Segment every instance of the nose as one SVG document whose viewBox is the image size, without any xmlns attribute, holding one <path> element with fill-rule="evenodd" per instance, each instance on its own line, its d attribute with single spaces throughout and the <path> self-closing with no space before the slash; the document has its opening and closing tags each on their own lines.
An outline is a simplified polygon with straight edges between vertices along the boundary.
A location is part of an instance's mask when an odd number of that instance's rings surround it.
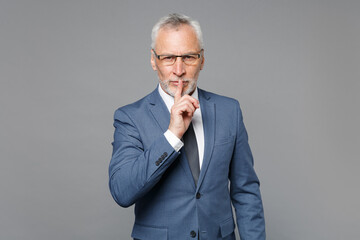
<svg viewBox="0 0 360 240">
<path fill-rule="evenodd" d="M 176 76 L 180 77 L 185 74 L 185 69 L 184 62 L 183 62 L 181 57 L 177 57 L 175 62 L 173 66 L 173 72 Z"/>
</svg>

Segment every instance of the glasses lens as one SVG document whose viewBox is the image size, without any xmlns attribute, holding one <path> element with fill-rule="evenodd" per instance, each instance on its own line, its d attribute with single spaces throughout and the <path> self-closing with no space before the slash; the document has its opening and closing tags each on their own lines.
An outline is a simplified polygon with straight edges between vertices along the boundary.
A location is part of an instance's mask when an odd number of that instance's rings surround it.
<svg viewBox="0 0 360 240">
<path fill-rule="evenodd" d="M 176 59 L 176 57 L 174 56 L 160 56 L 160 58 L 161 62 L 165 65 L 170 65 L 174 64 L 174 63 Z"/>
<path fill-rule="evenodd" d="M 182 58 L 185 64 L 192 65 L 196 63 L 198 59 L 198 55 L 196 54 L 192 55 L 184 55 Z"/>
</svg>

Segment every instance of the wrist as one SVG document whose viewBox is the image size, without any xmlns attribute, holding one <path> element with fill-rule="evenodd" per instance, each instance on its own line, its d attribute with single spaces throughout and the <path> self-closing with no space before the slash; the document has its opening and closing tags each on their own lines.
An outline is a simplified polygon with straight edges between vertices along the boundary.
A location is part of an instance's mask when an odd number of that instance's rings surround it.
<svg viewBox="0 0 360 240">
<path fill-rule="evenodd" d="M 175 136 L 179 139 L 181 139 L 183 135 L 181 132 L 175 130 L 170 127 L 167 129 Z"/>
<path fill-rule="evenodd" d="M 178 152 L 183 146 L 185 144 L 180 140 L 182 139 L 180 139 L 168 129 L 164 134 L 164 135 L 169 143 L 174 149 L 174 150 Z"/>
</svg>

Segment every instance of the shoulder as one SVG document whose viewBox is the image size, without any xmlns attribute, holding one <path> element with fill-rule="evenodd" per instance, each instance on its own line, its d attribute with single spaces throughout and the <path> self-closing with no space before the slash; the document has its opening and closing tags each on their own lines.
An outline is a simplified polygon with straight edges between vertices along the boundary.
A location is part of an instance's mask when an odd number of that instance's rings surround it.
<svg viewBox="0 0 360 240">
<path fill-rule="evenodd" d="M 239 107 L 239 101 L 233 98 L 221 95 L 212 92 L 206 91 L 204 90 L 199 88 L 199 95 L 208 100 L 213 102 L 217 105 L 225 105 L 231 107 Z"/>
<path fill-rule="evenodd" d="M 200 96 L 208 101 L 213 103 L 216 107 L 216 112 L 221 116 L 225 116 L 229 118 L 240 119 L 242 119 L 242 111 L 238 100 L 237 99 L 225 96 L 199 89 L 199 96 Z"/>
<path fill-rule="evenodd" d="M 157 89 L 155 89 L 155 90 L 142 98 L 134 102 L 120 107 L 115 111 L 114 116 L 115 119 L 119 117 L 124 115 L 131 116 L 137 115 L 142 113 L 147 109 L 148 105 L 152 100 L 150 99 L 153 99 L 155 97 Z"/>
</svg>

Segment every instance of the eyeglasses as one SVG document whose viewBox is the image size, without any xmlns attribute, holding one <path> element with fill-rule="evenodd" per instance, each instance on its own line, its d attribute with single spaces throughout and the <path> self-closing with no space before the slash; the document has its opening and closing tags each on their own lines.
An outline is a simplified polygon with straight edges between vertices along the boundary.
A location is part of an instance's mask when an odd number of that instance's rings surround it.
<svg viewBox="0 0 360 240">
<path fill-rule="evenodd" d="M 161 64 L 166 65 L 164 66 L 169 66 L 173 65 L 176 61 L 179 56 L 185 64 L 188 65 L 196 65 L 201 56 L 201 52 L 204 50 L 202 48 L 199 53 L 188 54 L 182 55 L 157 55 L 154 49 L 152 49 L 155 56 L 159 61 L 160 59 Z"/>
</svg>

